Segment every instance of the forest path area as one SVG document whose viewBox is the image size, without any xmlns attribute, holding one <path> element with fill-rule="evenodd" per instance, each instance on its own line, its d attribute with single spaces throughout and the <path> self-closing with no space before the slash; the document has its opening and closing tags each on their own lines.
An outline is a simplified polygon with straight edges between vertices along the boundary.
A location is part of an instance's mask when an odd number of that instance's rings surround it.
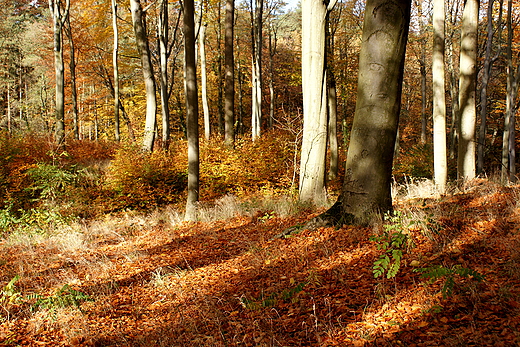
<svg viewBox="0 0 520 347">
<path fill-rule="evenodd" d="M 316 211 L 304 210 L 295 215 L 282 217 L 268 210 L 221 221 L 171 224 L 165 214 L 143 217 L 121 214 L 84 226 L 83 232 L 47 239 L 39 243 L 4 241 L 0 249 L 0 265 L 2 320 L 0 327 L 0 346 L 511 346 L 520 345 L 520 186 L 504 187 L 482 180 L 464 192 L 436 199 L 411 199 L 395 202 L 400 218 L 392 220 L 393 229 L 408 235 L 396 278 L 374 278 L 373 265 L 383 252 L 370 237 L 385 234 L 381 222 L 366 228 L 348 226 L 301 231 L 286 238 L 268 240 L 288 227 L 303 223 L 316 215 Z M 437 267 L 430 280 L 421 277 L 421 268 Z M 21 277 L 11 287 L 7 283 L 17 275 Z"/>
</svg>

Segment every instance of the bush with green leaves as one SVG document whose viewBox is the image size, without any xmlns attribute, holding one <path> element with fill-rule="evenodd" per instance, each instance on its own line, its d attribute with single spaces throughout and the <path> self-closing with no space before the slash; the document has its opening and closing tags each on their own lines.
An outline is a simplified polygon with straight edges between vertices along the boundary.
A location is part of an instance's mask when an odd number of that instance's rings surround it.
<svg viewBox="0 0 520 347">
<path fill-rule="evenodd" d="M 385 274 L 388 279 L 396 276 L 401 266 L 401 260 L 408 241 L 408 236 L 404 231 L 411 226 L 409 225 L 403 225 L 403 214 L 399 211 L 394 211 L 394 213 L 389 213 L 385 214 L 382 234 L 378 236 L 374 236 L 370 237 L 370 240 L 376 243 L 377 249 L 383 252 L 373 264 L 373 273 L 375 279 Z"/>
<path fill-rule="evenodd" d="M 452 295 L 456 280 L 457 277 L 462 278 L 466 278 L 473 279 L 477 281 L 481 281 L 484 280 L 484 276 L 478 272 L 474 270 L 460 266 L 461 265 L 455 265 L 449 268 L 441 265 L 436 265 L 431 267 L 416 269 L 413 271 L 421 273 L 421 278 L 427 279 L 427 283 L 431 284 L 432 283 L 440 279 L 444 279 L 444 282 L 441 288 L 441 291 L 444 299 L 445 298 Z"/>
</svg>

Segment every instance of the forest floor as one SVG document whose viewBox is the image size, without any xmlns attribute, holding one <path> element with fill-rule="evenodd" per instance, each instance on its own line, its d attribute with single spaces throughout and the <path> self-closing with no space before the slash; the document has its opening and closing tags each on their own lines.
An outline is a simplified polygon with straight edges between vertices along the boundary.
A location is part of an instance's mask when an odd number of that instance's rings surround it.
<svg viewBox="0 0 520 347">
<path fill-rule="evenodd" d="M 366 228 L 348 226 L 305 230 L 286 238 L 270 239 L 290 226 L 303 223 L 321 211 L 303 209 L 288 215 L 272 210 L 258 210 L 223 220 L 193 223 L 173 222 L 173 210 L 156 211 L 147 215 L 120 213 L 41 240 L 5 239 L 0 246 L 0 271 L 2 320 L 0 326 L 0 346 L 511 346 L 520 345 L 520 186 L 504 187 L 481 179 L 465 190 L 439 198 L 406 198 L 394 202 L 400 216 L 387 228 L 381 220 Z M 380 240 L 385 232 L 396 230 L 408 236 L 396 278 L 374 278 L 372 267 L 383 251 L 369 238 L 375 234 Z M 421 276 L 420 268 L 436 266 L 430 282 Z"/>
</svg>

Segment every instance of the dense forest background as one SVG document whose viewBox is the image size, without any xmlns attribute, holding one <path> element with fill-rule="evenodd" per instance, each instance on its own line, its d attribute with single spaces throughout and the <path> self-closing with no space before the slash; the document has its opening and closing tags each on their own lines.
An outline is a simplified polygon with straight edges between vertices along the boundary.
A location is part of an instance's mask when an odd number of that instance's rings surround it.
<svg viewBox="0 0 520 347">
<path fill-rule="evenodd" d="M 516 117 L 520 76 L 520 4 L 512 1 L 479 1 L 474 152 L 477 179 L 460 178 L 457 147 L 460 132 L 459 69 L 463 10 L 467 1 L 445 0 L 445 58 L 446 142 L 449 182 L 441 192 L 434 176 L 433 113 L 433 11 L 436 1 L 412 1 L 397 138 L 392 170 L 392 212 L 370 215 L 371 221 L 360 226 L 340 222 L 333 226 L 318 222 L 341 193 L 358 89 L 359 58 L 366 3 L 360 0 L 339 0 L 327 15 L 325 66 L 337 94 L 335 131 L 328 134 L 325 169 L 326 196 L 307 202 L 299 196 L 304 128 L 303 81 L 310 71 L 302 70 L 302 4 L 290 5 L 275 0 L 227 1 L 202 0 L 194 4 L 194 45 L 197 89 L 191 84 L 185 17 L 190 1 L 128 1 L 0 0 L 0 211 L 0 345 L 11 346 L 428 346 L 507 346 L 520 344 L 520 233 L 520 187 L 516 182 Z M 184 215 L 191 177 L 189 149 L 198 148 L 197 215 L 194 221 Z M 196 142 L 192 142 L 190 91 L 197 91 Z M 228 92 L 229 42 L 233 43 L 233 94 Z M 233 40 L 227 42 L 229 3 L 234 3 Z M 157 106 L 150 112 L 150 87 Z"/>
</svg>

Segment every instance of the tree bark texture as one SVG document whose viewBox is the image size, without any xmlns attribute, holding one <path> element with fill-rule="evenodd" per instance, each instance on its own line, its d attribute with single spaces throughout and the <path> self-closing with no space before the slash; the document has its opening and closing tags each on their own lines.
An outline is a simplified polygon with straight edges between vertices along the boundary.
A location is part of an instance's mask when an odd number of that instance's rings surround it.
<svg viewBox="0 0 520 347">
<path fill-rule="evenodd" d="M 399 118 L 405 54 L 409 28 L 411 0 L 367 0 L 359 62 L 358 90 L 355 113 L 346 163 L 346 169 L 342 193 L 335 206 L 331 209 L 331 213 L 340 213 L 335 215 L 336 220 L 351 221 L 357 223 L 366 223 L 372 214 L 392 210 L 391 188 L 392 166 Z"/>
<path fill-rule="evenodd" d="M 234 0 L 226 0 L 225 36 L 225 113 L 224 117 L 225 121 L 225 144 L 229 147 L 233 147 L 234 141 L 234 98 L 235 94 L 234 81 L 234 48 L 233 44 L 234 34 Z"/>
<path fill-rule="evenodd" d="M 444 0 L 434 0 L 433 9 L 433 45 L 432 68 L 433 92 L 433 134 L 434 156 L 434 181 L 440 193 L 444 193 L 446 188 L 447 178 L 447 152 L 446 129 L 446 113 L 445 90 L 444 54 L 445 50 L 445 7 Z"/>
<path fill-rule="evenodd" d="M 185 220 L 194 222 L 197 218 L 197 206 L 199 195 L 199 153 L 198 118 L 198 98 L 196 68 L 195 35 L 194 8 L 194 0 L 185 0 L 184 5 L 184 35 L 185 57 L 185 76 L 186 100 L 186 124 L 188 144 L 188 194 L 186 207 Z"/>
<path fill-rule="evenodd" d="M 113 29 L 113 54 L 112 54 L 114 86 L 114 109 L 115 131 L 115 139 L 118 143 L 120 140 L 120 119 L 119 114 L 120 102 L 119 97 L 120 93 L 119 88 L 119 74 L 118 63 L 119 41 L 119 34 L 117 22 L 117 17 L 118 9 L 116 0 L 111 0 L 112 21 Z"/>
<path fill-rule="evenodd" d="M 476 86 L 477 60 L 478 18 L 479 0 L 466 0 L 463 13 L 462 21 L 459 78 L 459 105 L 460 109 L 459 126 L 458 159 L 458 177 L 464 180 L 469 180 L 474 178 L 476 174 L 476 147 L 475 142 L 476 120 Z"/>
<path fill-rule="evenodd" d="M 145 27 L 144 14 L 139 0 L 130 0 L 133 25 L 138 50 L 141 60 L 142 70 L 146 94 L 146 111 L 145 126 L 143 140 L 143 150 L 150 152 L 152 153 L 155 139 L 156 117 L 157 102 L 156 99 L 156 89 L 150 52 L 147 33 Z"/>
<path fill-rule="evenodd" d="M 65 90 L 64 72 L 63 49 L 63 28 L 68 16 L 70 7 L 70 1 L 66 0 L 65 8 L 62 8 L 62 1 L 58 0 L 48 0 L 49 7 L 53 22 L 54 61 L 55 63 L 56 103 L 55 107 L 56 125 L 56 131 L 55 135 L 57 144 L 60 146 L 64 146 L 65 136 Z"/>
<path fill-rule="evenodd" d="M 302 22 L 306 24 L 302 26 L 302 80 L 303 102 L 303 133 L 301 153 L 299 191 L 301 201 L 311 201 L 317 203 L 325 199 L 325 168 L 327 137 L 327 84 L 325 60 L 325 35 L 327 15 L 327 6 L 322 0 L 302 0 Z"/>
</svg>

